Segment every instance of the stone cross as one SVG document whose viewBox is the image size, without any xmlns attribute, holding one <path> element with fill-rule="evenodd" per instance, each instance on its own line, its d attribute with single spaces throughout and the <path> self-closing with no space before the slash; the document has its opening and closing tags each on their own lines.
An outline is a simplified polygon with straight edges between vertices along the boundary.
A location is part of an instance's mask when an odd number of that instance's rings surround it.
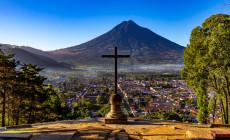
<svg viewBox="0 0 230 140">
<path fill-rule="evenodd" d="M 114 68 L 115 74 L 114 75 L 115 81 L 114 85 L 115 83 L 115 94 L 117 94 L 117 59 L 120 58 L 128 58 L 131 56 L 129 55 L 117 55 L 117 47 L 115 47 L 114 52 L 116 54 L 112 55 L 102 55 L 102 57 L 116 58 L 113 60 L 115 60 L 114 63 Z"/>
<path fill-rule="evenodd" d="M 115 58 L 114 65 L 115 75 L 114 73 L 115 81 L 115 94 L 112 94 L 110 97 L 111 109 L 109 113 L 107 115 L 106 113 L 105 119 L 105 123 L 108 124 L 124 124 L 128 123 L 127 120 L 127 116 L 126 116 L 122 113 L 121 109 L 120 105 L 121 107 L 122 100 L 121 96 L 118 94 L 117 93 L 117 59 L 120 58 L 126 58 L 131 56 L 129 55 L 117 55 L 117 48 L 116 46 L 114 52 L 116 54 L 112 55 L 102 55 L 102 57 L 106 57 Z"/>
</svg>

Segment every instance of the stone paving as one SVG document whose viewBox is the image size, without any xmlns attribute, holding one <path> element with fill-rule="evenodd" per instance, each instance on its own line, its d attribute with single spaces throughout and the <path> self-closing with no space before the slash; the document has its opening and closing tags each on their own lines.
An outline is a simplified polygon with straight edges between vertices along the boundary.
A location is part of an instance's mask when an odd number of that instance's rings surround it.
<svg viewBox="0 0 230 140">
<path fill-rule="evenodd" d="M 204 139 L 209 140 L 213 139 L 213 138 L 209 131 L 217 131 L 229 130 L 229 128 L 211 128 L 207 125 L 201 125 L 190 123 L 182 123 L 170 121 L 162 120 L 137 119 L 132 118 L 128 118 L 128 124 L 104 124 L 104 118 L 100 118 L 96 119 L 88 119 L 84 120 L 84 119 L 77 120 L 59 121 L 47 123 L 35 124 L 32 125 L 32 129 L 37 131 L 31 131 L 30 127 L 26 133 L 29 133 L 33 135 L 32 140 L 89 140 L 87 139 L 96 140 L 100 140 L 104 139 L 111 140 L 135 140 L 144 139 L 149 140 L 180 139 L 180 140 L 185 139 Z"/>
</svg>

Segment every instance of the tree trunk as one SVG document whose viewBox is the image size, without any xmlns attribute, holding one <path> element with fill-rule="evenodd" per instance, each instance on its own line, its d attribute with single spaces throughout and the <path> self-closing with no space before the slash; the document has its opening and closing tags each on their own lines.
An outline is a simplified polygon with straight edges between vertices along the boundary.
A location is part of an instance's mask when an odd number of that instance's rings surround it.
<svg viewBox="0 0 230 140">
<path fill-rule="evenodd" d="M 226 97 L 226 115 L 227 119 L 226 117 L 227 123 L 228 125 L 229 123 L 229 112 L 228 114 L 229 110 L 228 108 L 229 104 L 229 99 L 230 95 L 229 86 L 229 81 L 226 75 L 225 74 L 226 88 L 227 94 L 225 95 Z"/>
<path fill-rule="evenodd" d="M 228 117 L 229 119 L 228 115 L 229 117 L 228 112 L 228 95 L 225 90 L 224 88 L 223 88 L 225 99 L 225 106 L 226 104 L 225 111 L 225 124 L 228 124 Z M 226 90 L 227 90 L 227 89 L 226 88 Z"/>
<path fill-rule="evenodd" d="M 216 89 L 216 91 L 214 95 L 214 107 L 212 115 L 213 113 L 213 124 L 215 121 L 215 112 L 216 108 L 217 96 L 216 94 L 218 94 L 217 90 L 218 92 L 219 90 L 219 89 L 217 85 L 217 80 L 215 75 L 213 75 L 214 82 L 213 85 L 214 89 Z"/>
<path fill-rule="evenodd" d="M 226 113 L 224 107 L 224 105 L 222 99 L 220 100 L 221 104 L 221 106 L 222 112 L 221 110 L 222 114 L 222 123 L 225 124 L 226 124 Z"/>
<path fill-rule="evenodd" d="M 18 97 L 20 98 L 19 101 L 20 99 L 19 104 L 16 115 L 16 125 L 20 124 L 19 123 L 20 113 L 20 106 L 22 102 L 22 97 Z"/>
<path fill-rule="evenodd" d="M 226 97 L 225 101 L 226 99 L 226 117 L 225 121 L 226 119 L 226 124 L 229 124 L 229 115 L 228 111 L 229 113 L 228 105 L 229 107 L 228 101 L 228 97 Z"/>
<path fill-rule="evenodd" d="M 31 99 L 30 107 L 29 111 L 31 111 L 29 113 L 28 124 L 32 123 L 31 122 L 32 110 L 32 103 L 33 101 Z"/>
<path fill-rule="evenodd" d="M 214 100 L 214 104 L 213 115 L 213 124 L 215 121 L 215 116 L 216 104 L 216 100 L 217 100 L 215 96 Z"/>
<path fill-rule="evenodd" d="M 7 100 L 9 101 L 7 102 L 7 108 L 9 109 L 7 110 L 7 120 L 8 120 L 8 124 L 7 124 L 8 127 L 10 125 L 10 112 L 12 108 L 11 108 L 12 106 L 10 105 L 10 100 L 9 100 L 10 98 L 9 98 L 9 94 L 7 95 Z M 11 107 L 10 106 L 11 106 Z"/>
<path fill-rule="evenodd" d="M 7 113 L 8 114 L 8 127 L 10 125 L 10 109 L 8 105 L 8 113 Z M 9 104 L 8 104 L 9 105 Z"/>
<path fill-rule="evenodd" d="M 17 109 L 16 118 L 16 125 L 20 124 L 19 123 L 19 108 Z"/>
<path fill-rule="evenodd" d="M 2 127 L 5 127 L 5 106 L 6 102 L 5 93 L 3 93 L 3 100 L 2 113 Z"/>
</svg>

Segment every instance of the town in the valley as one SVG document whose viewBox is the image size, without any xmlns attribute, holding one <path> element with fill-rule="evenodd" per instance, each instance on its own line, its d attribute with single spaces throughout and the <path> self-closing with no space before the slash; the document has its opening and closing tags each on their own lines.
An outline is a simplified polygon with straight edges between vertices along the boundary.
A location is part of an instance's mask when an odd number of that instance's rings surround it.
<svg viewBox="0 0 230 140">
<path fill-rule="evenodd" d="M 180 78 L 180 74 L 160 73 L 156 74 L 142 73 L 133 73 L 131 74 L 121 74 L 118 77 L 118 92 L 122 97 L 122 112 L 129 117 L 154 119 L 171 120 L 182 122 L 189 122 L 198 123 L 197 118 L 198 109 L 197 104 L 197 94 Z M 52 74 L 47 77 L 49 77 L 46 81 L 47 84 L 52 84 L 55 90 L 59 93 L 62 103 L 67 105 L 74 112 L 81 110 L 85 113 L 86 109 L 88 113 L 83 115 L 81 113 L 72 117 L 75 119 L 80 118 L 89 118 L 104 117 L 109 112 L 110 108 L 109 98 L 112 93 L 114 93 L 114 82 L 113 73 L 106 73 L 99 76 L 80 77 L 68 76 L 61 74 Z M 215 123 L 221 120 L 220 108 L 217 103 L 216 112 L 214 119 Z M 209 116 L 209 123 L 213 122 L 213 117 L 211 113 Z M 213 92 L 209 91 L 207 96 L 210 98 Z"/>
</svg>

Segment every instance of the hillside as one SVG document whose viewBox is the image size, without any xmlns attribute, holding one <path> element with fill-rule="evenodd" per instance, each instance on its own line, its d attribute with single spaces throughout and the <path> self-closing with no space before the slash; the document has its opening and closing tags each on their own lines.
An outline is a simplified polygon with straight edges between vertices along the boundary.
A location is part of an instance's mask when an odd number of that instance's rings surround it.
<svg viewBox="0 0 230 140">
<path fill-rule="evenodd" d="M 50 53 L 46 51 L 41 50 L 33 48 L 34 47 L 24 46 L 18 46 L 18 48 L 25 50 L 34 54 L 38 54 L 37 55 L 49 57 Z"/>
<path fill-rule="evenodd" d="M 143 65 L 148 64 L 179 64 L 183 63 L 183 51 L 184 47 L 177 44 L 165 38 L 158 35 L 150 30 L 146 28 L 141 27 L 134 22 L 130 20 L 131 21 L 125 21 L 121 23 L 108 32 L 92 40 L 82 44 L 75 46 L 63 49 L 53 51 L 49 51 L 56 60 L 80 65 L 85 64 L 94 65 L 107 64 L 111 64 L 112 60 L 109 60 L 101 57 L 102 54 L 113 54 L 114 47 L 117 46 L 119 54 L 130 54 L 132 58 L 128 59 L 122 59 L 121 63 L 126 64 L 139 64 Z"/>
<path fill-rule="evenodd" d="M 43 67 L 47 69 L 45 70 L 70 70 L 70 65 L 62 63 L 58 63 L 58 62 L 48 57 L 29 52 L 25 50 L 14 46 L 8 45 L 2 45 L 1 47 L 2 49 L 6 54 L 15 53 L 14 59 L 18 60 L 22 63 L 27 63 L 38 64 L 39 67 Z"/>
</svg>

